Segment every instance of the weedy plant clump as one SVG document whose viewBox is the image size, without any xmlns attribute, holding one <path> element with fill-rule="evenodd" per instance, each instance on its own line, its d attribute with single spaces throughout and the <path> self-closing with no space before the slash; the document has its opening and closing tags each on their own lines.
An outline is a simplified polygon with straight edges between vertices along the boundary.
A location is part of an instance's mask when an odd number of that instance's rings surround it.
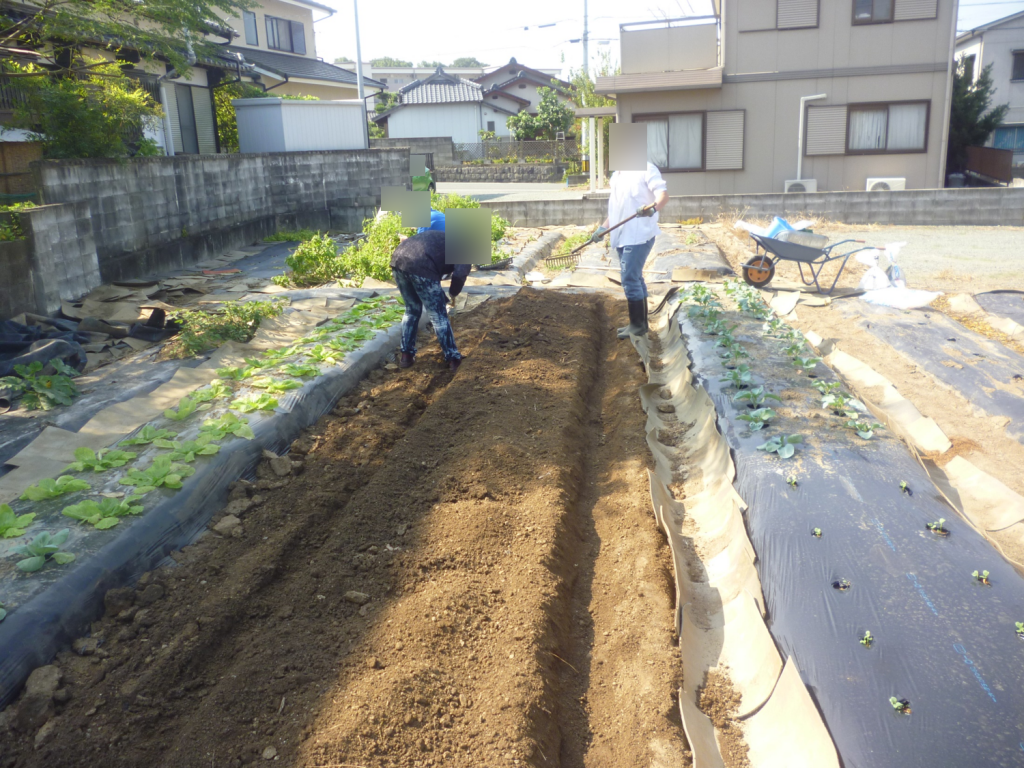
<svg viewBox="0 0 1024 768">
<path fill-rule="evenodd" d="M 223 303 L 216 311 L 190 310 L 185 309 L 176 311 L 171 315 L 180 327 L 177 338 L 168 346 L 168 355 L 180 358 L 194 356 L 230 341 L 246 343 L 254 336 L 262 320 L 279 315 L 283 312 L 283 303 L 277 300 L 244 302 L 232 301 Z"/>
<path fill-rule="evenodd" d="M 39 361 L 34 361 L 28 365 L 15 365 L 14 370 L 17 375 L 0 378 L 0 389 L 8 389 L 21 397 L 21 404 L 28 410 L 50 410 L 59 406 L 70 405 L 75 397 L 81 394 L 71 378 L 78 376 L 79 372 L 59 359 L 55 358 L 48 363 L 57 373 L 49 375 L 40 375 L 45 365 Z"/>
<path fill-rule="evenodd" d="M 798 481 L 796 475 L 791 475 L 787 477 L 786 481 L 789 486 L 793 488 L 798 488 Z"/>
</svg>

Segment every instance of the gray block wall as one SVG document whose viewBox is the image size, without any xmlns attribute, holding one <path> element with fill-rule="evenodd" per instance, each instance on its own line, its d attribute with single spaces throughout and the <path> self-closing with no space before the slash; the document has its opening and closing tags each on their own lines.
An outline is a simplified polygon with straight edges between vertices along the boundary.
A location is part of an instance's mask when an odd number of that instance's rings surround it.
<svg viewBox="0 0 1024 768">
<path fill-rule="evenodd" d="M 434 167 L 457 165 L 454 156 L 454 146 L 451 137 L 435 137 L 433 138 L 420 138 L 370 139 L 370 148 L 409 148 L 410 152 L 415 154 L 433 153 Z"/>
<path fill-rule="evenodd" d="M 758 194 L 672 197 L 661 214 L 661 221 L 672 222 L 700 217 L 707 221 L 723 215 L 757 218 L 777 216 L 793 221 L 811 216 L 852 224 L 992 226 L 1024 226 L 1024 187 L 922 190 L 878 192 L 832 192 L 808 194 Z M 607 213 L 607 196 L 587 199 L 569 199 L 538 201 L 485 201 L 481 205 L 500 211 L 502 215 L 519 226 L 567 225 L 590 225 L 603 220 Z"/>
<path fill-rule="evenodd" d="M 409 176 L 409 153 L 407 149 L 374 149 L 349 151 L 167 157 L 136 159 L 125 162 L 100 160 L 46 161 L 36 165 L 43 198 L 47 204 L 86 204 L 91 211 L 93 237 L 102 281 L 121 280 L 182 268 L 240 246 L 250 244 L 280 229 L 337 229 L 356 232 L 380 201 L 380 186 L 406 184 Z"/>
<path fill-rule="evenodd" d="M 524 164 L 467 165 L 451 167 L 439 167 L 435 175 L 437 182 L 463 182 L 532 183 L 563 182 L 565 166 L 550 164 Z"/>
</svg>

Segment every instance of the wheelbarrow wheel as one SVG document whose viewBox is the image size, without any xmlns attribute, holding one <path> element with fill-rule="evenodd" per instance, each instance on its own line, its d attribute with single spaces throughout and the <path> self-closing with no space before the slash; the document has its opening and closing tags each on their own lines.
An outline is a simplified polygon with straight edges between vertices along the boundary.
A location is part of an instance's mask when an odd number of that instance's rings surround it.
<svg viewBox="0 0 1024 768">
<path fill-rule="evenodd" d="M 766 254 L 759 254 L 746 263 L 742 268 L 744 280 L 750 285 L 757 288 L 761 288 L 771 282 L 775 274 L 775 266 L 772 260 Z"/>
</svg>

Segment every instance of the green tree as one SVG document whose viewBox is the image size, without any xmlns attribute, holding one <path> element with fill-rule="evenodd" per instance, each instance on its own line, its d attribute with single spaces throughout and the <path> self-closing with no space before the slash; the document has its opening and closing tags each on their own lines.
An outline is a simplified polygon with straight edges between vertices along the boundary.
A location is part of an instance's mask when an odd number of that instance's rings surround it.
<svg viewBox="0 0 1024 768">
<path fill-rule="evenodd" d="M 380 139 L 385 138 L 385 132 L 383 127 L 372 121 L 368 121 L 368 137 L 372 139 L 378 138 Z"/>
<path fill-rule="evenodd" d="M 522 111 L 507 118 L 506 124 L 514 141 L 527 141 L 536 139 L 539 132 L 540 128 L 537 118 L 525 111 Z"/>
<path fill-rule="evenodd" d="M 81 158 L 121 158 L 139 154 L 155 154 L 155 142 L 143 138 L 143 130 L 155 128 L 163 112 L 137 80 L 127 77 L 115 63 L 93 63 L 87 73 L 79 77 L 51 73 L 35 65 L 19 65 L 6 62 L 3 71 L 19 77 L 17 86 L 25 98 L 14 110 L 13 125 L 30 132 L 32 140 L 41 142 L 45 157 L 58 159 Z"/>
<path fill-rule="evenodd" d="M 569 103 L 558 100 L 561 93 L 553 88 L 541 87 L 537 91 L 541 98 L 537 110 L 537 128 L 543 139 L 554 140 L 558 132 L 569 133 L 575 120 L 574 107 Z"/>
<path fill-rule="evenodd" d="M 41 42 L 59 41 L 62 53 L 53 58 L 52 67 L 56 69 L 88 70 L 100 65 L 83 61 L 79 54 L 84 47 L 96 47 L 96 41 L 108 41 L 109 50 L 127 52 L 145 59 L 167 62 L 183 75 L 189 73 L 189 50 L 198 57 L 214 57 L 223 47 L 217 42 L 221 38 L 230 40 L 227 25 L 210 20 L 241 17 L 242 10 L 257 7 L 255 0 L 156 0 L 152 2 L 127 2 L 123 0 L 34 0 L 30 3 L 3 3 L 0 12 L 0 49 L 38 49 Z"/>
<path fill-rule="evenodd" d="M 342 57 L 338 57 L 334 60 L 334 64 L 338 65 L 348 63 L 353 63 L 355 61 L 345 56 L 340 56 Z"/>
<path fill-rule="evenodd" d="M 968 146 L 982 146 L 993 130 L 1001 124 L 1009 108 L 1007 104 L 991 107 L 994 86 L 991 76 L 992 64 L 983 68 L 975 82 L 971 82 L 966 71 L 965 55 L 957 60 L 953 83 L 947 157 L 947 173 L 962 172 L 966 166 Z"/>
<path fill-rule="evenodd" d="M 371 65 L 377 67 L 412 67 L 412 62 L 389 57 L 380 57 L 369 60 Z"/>
<path fill-rule="evenodd" d="M 422 68 L 430 68 L 445 67 L 448 66 L 439 61 L 430 61 L 422 60 L 418 66 Z"/>
<path fill-rule="evenodd" d="M 218 135 L 221 151 L 235 153 L 239 151 L 236 112 L 231 100 L 245 98 L 261 98 L 269 95 L 260 88 L 250 83 L 236 82 L 214 89 L 214 102 L 216 115 Z"/>
<path fill-rule="evenodd" d="M 454 67 L 487 67 L 488 65 L 481 62 L 473 57 L 461 57 L 454 60 L 451 66 Z"/>
<path fill-rule="evenodd" d="M 383 91 L 374 95 L 375 110 L 378 114 L 386 111 L 398 103 L 399 97 L 397 93 L 389 91 Z"/>
</svg>

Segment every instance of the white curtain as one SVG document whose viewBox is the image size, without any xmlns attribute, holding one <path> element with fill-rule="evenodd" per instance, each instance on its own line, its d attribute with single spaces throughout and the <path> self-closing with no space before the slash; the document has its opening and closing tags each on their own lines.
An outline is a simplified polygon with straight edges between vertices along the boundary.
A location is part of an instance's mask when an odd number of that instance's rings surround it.
<svg viewBox="0 0 1024 768">
<path fill-rule="evenodd" d="M 703 119 L 703 114 L 671 115 L 668 121 L 668 131 L 669 167 L 675 169 L 698 169 L 702 168 L 703 143 L 702 139 Z"/>
<path fill-rule="evenodd" d="M 889 106 L 888 121 L 888 138 L 887 147 L 888 151 L 899 150 L 921 150 L 925 148 L 925 129 L 927 118 L 927 104 L 906 104 Z"/>
<path fill-rule="evenodd" d="M 668 120 L 662 119 L 645 121 L 647 128 L 647 160 L 659 168 L 668 168 Z"/>
<path fill-rule="evenodd" d="M 887 111 L 884 107 L 876 110 L 856 110 L 850 112 L 849 133 L 849 146 L 851 150 L 884 150 L 886 146 L 886 133 Z"/>
</svg>

